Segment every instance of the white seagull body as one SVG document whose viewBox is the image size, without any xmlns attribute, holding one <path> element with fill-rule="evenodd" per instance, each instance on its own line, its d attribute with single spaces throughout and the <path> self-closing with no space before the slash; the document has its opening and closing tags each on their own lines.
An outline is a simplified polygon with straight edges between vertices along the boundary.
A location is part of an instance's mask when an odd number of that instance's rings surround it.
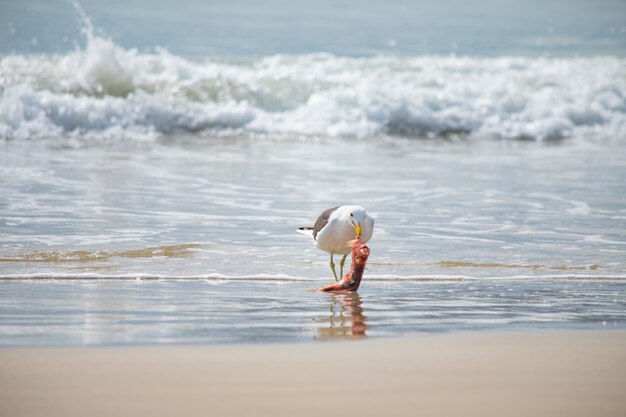
<svg viewBox="0 0 626 417">
<path fill-rule="evenodd" d="M 349 241 L 359 238 L 364 242 L 369 241 L 372 237 L 374 225 L 374 219 L 368 215 L 363 207 L 351 205 L 339 206 L 327 209 L 317 219 L 313 227 L 303 227 L 299 228 L 299 232 L 309 235 L 313 238 L 315 246 L 320 249 L 331 254 L 330 266 L 337 281 L 337 277 L 333 260 L 333 254 L 340 254 L 344 255 L 340 263 L 340 273 L 343 274 L 343 267 L 346 257 L 351 251 L 351 247 L 347 246 Z"/>
</svg>

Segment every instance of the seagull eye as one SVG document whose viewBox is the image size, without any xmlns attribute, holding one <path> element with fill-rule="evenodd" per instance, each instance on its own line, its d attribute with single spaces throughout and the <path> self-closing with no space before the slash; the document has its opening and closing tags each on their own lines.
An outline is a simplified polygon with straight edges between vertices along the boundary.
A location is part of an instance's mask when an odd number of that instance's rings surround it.
<svg viewBox="0 0 626 417">
<path fill-rule="evenodd" d="M 350 216 L 353 217 L 353 213 L 351 213 Z"/>
</svg>

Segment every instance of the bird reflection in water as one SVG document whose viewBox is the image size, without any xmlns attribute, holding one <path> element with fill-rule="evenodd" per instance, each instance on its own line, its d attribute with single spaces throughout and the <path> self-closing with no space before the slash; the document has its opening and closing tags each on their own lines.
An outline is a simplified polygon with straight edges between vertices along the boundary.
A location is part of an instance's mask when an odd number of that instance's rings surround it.
<svg viewBox="0 0 626 417">
<path fill-rule="evenodd" d="M 331 301 L 330 308 L 330 315 L 319 317 L 315 320 L 320 324 L 315 329 L 315 339 L 321 340 L 344 339 L 358 339 L 366 337 L 366 331 L 368 327 L 366 323 L 367 318 L 364 314 L 361 296 L 356 292 L 328 294 Z"/>
</svg>

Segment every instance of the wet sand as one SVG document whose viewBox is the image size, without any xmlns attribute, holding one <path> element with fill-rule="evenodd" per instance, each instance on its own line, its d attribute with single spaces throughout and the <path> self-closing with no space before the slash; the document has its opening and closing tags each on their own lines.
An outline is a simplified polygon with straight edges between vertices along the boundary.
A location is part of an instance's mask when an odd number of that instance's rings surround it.
<svg viewBox="0 0 626 417">
<path fill-rule="evenodd" d="M 491 415 L 526 416 L 624 416 L 626 410 L 626 331 L 598 332 L 468 333 L 397 339 L 292 345 L 240 345 L 236 346 L 39 349 L 0 349 L 0 416 L 6 416 L 175 416 L 417 416 L 480 416 Z"/>
</svg>

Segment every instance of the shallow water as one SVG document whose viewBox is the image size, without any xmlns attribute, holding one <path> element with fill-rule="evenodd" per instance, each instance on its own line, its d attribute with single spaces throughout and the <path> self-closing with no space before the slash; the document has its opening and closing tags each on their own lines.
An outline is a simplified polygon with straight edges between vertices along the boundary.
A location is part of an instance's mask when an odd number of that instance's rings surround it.
<svg viewBox="0 0 626 417">
<path fill-rule="evenodd" d="M 338 203 L 359 202 L 377 218 L 368 273 L 374 277 L 447 276 L 494 277 L 529 276 L 625 276 L 626 218 L 626 165 L 619 144 L 569 144 L 546 146 L 535 143 L 476 141 L 411 140 L 376 138 L 369 140 L 273 140 L 269 138 L 167 138 L 157 142 L 118 141 L 107 143 L 61 140 L 2 143 L 1 168 L 3 190 L 0 262 L 3 276 L 16 277 L 54 276 L 205 276 L 282 276 L 316 278 L 328 276 L 328 257 L 315 249 L 307 237 L 294 232 L 301 225 L 311 225 L 322 210 Z"/>
<path fill-rule="evenodd" d="M 373 338 L 459 331 L 490 330 L 588 329 L 626 328 L 626 298 L 623 282 L 598 280 L 534 280 L 530 282 L 501 280 L 367 282 L 358 293 L 336 294 L 311 293 L 306 291 L 317 286 L 319 282 L 244 281 L 217 280 L 101 281 L 84 280 L 51 282 L 25 281 L 4 282 L 0 287 L 3 302 L 0 308 L 0 346 L 40 346 L 265 343 Z"/>
<path fill-rule="evenodd" d="M 611 144 L 566 143 L 558 145 L 488 141 L 452 141 L 387 138 L 310 140 L 257 138 L 167 138 L 159 141 L 98 143 L 70 140 L 3 143 L 2 154 L 3 221 L 0 227 L 1 312 L 0 345 L 83 345 L 305 341 L 332 338 L 373 337 L 479 329 L 544 329 L 626 327 L 625 203 L 626 162 Z M 357 201 L 377 217 L 368 270 L 357 296 L 338 296 L 306 292 L 332 281 L 327 255 L 316 250 L 308 238 L 295 232 L 299 225 L 310 225 L 321 210 L 336 203 Z"/>
</svg>

